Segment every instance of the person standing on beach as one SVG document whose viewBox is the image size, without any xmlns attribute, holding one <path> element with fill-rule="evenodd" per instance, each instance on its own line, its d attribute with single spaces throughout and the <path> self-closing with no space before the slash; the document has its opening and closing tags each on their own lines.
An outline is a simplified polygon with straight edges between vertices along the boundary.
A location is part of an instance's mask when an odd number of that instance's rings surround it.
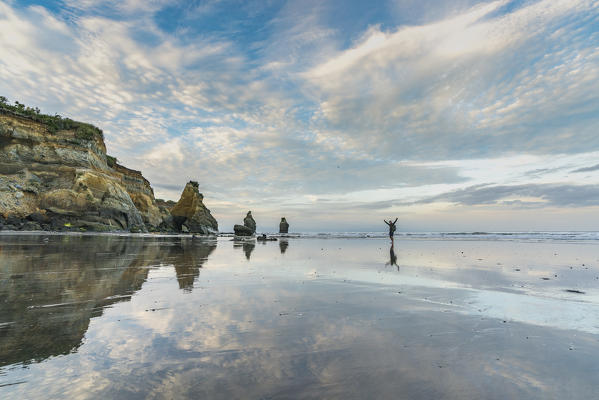
<svg viewBox="0 0 599 400">
<path fill-rule="evenodd" d="M 397 217 L 395 220 L 396 221 L 391 222 L 391 218 L 389 221 L 384 220 L 384 221 L 389 227 L 389 236 L 392 241 L 394 240 L 393 236 L 396 230 L 396 223 L 398 219 Z"/>
</svg>

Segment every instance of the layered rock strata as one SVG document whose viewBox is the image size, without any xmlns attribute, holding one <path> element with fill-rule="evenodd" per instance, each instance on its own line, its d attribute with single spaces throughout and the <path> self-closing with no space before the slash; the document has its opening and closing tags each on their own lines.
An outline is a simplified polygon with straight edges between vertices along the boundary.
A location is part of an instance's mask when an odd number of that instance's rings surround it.
<svg viewBox="0 0 599 400">
<path fill-rule="evenodd" d="M 141 173 L 118 164 L 114 158 L 107 155 L 101 130 L 90 125 L 58 117 L 40 116 L 29 117 L 0 107 L 0 229 L 23 230 L 128 231 L 134 232 L 160 231 L 177 231 L 177 225 L 170 223 L 172 218 L 168 208 L 157 203 L 151 186 Z M 200 208 L 203 220 L 209 221 L 208 226 L 217 230 L 217 224 L 207 208 Z M 196 229 L 195 218 L 189 218 L 190 232 L 207 233 L 206 229 Z M 67 128 L 58 130 L 56 121 Z"/>
<path fill-rule="evenodd" d="M 162 223 L 166 213 L 161 211 L 155 199 L 153 190 L 148 180 L 142 176 L 141 171 L 136 171 L 115 163 L 113 168 L 115 172 L 121 174 L 121 184 L 126 190 L 130 196 L 133 203 L 139 212 L 145 225 L 150 229 L 157 227 Z"/>
</svg>

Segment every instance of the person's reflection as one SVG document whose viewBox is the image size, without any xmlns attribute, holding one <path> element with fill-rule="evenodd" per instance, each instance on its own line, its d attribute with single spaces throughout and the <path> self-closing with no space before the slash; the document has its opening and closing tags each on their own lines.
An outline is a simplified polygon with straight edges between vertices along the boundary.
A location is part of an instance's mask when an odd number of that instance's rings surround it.
<svg viewBox="0 0 599 400">
<path fill-rule="evenodd" d="M 398 271 L 399 271 L 399 266 L 397 263 L 397 259 L 396 255 L 394 251 L 394 245 L 393 240 L 390 249 L 390 259 L 388 263 L 385 264 L 387 265 L 396 266 Z"/>
<path fill-rule="evenodd" d="M 280 253 L 283 254 L 285 253 L 289 245 L 288 241 L 286 240 L 280 240 L 279 243 Z"/>
<path fill-rule="evenodd" d="M 253 251 L 255 247 L 255 243 L 252 241 L 240 241 L 234 243 L 234 248 L 242 247 L 243 250 L 248 261 L 250 260 L 251 254 Z"/>
</svg>

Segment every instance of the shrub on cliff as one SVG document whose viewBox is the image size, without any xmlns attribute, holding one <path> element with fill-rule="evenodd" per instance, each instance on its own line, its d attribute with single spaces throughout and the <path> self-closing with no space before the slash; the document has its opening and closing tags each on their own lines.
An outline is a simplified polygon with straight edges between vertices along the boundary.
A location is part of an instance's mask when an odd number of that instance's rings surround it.
<svg viewBox="0 0 599 400">
<path fill-rule="evenodd" d="M 108 166 L 112 168 L 116 165 L 117 161 L 117 158 L 109 155 L 106 155 L 107 163 Z"/>
<path fill-rule="evenodd" d="M 92 125 L 85 124 L 81 124 L 76 127 L 76 132 L 75 134 L 77 138 L 85 140 L 93 140 L 94 138 L 97 133 L 98 128 L 93 127 Z"/>
</svg>

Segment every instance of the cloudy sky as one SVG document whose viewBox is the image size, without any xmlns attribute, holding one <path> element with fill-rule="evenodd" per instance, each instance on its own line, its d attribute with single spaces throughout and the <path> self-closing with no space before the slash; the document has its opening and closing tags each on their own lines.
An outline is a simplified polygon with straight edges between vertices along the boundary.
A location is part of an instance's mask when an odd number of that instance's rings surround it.
<svg viewBox="0 0 599 400">
<path fill-rule="evenodd" d="M 186 181 L 198 180 L 206 202 L 225 232 L 251 208 L 261 230 L 274 230 L 284 214 L 295 231 L 384 230 L 382 218 L 399 217 L 402 231 L 599 230 L 599 0 L 417 0 L 359 1 L 355 0 L 239 1 L 217 0 L 0 0 L 0 95 L 55 113 L 96 124 L 105 131 L 108 152 L 130 168 L 140 169 L 151 182 L 158 197 L 177 200 Z"/>
</svg>

